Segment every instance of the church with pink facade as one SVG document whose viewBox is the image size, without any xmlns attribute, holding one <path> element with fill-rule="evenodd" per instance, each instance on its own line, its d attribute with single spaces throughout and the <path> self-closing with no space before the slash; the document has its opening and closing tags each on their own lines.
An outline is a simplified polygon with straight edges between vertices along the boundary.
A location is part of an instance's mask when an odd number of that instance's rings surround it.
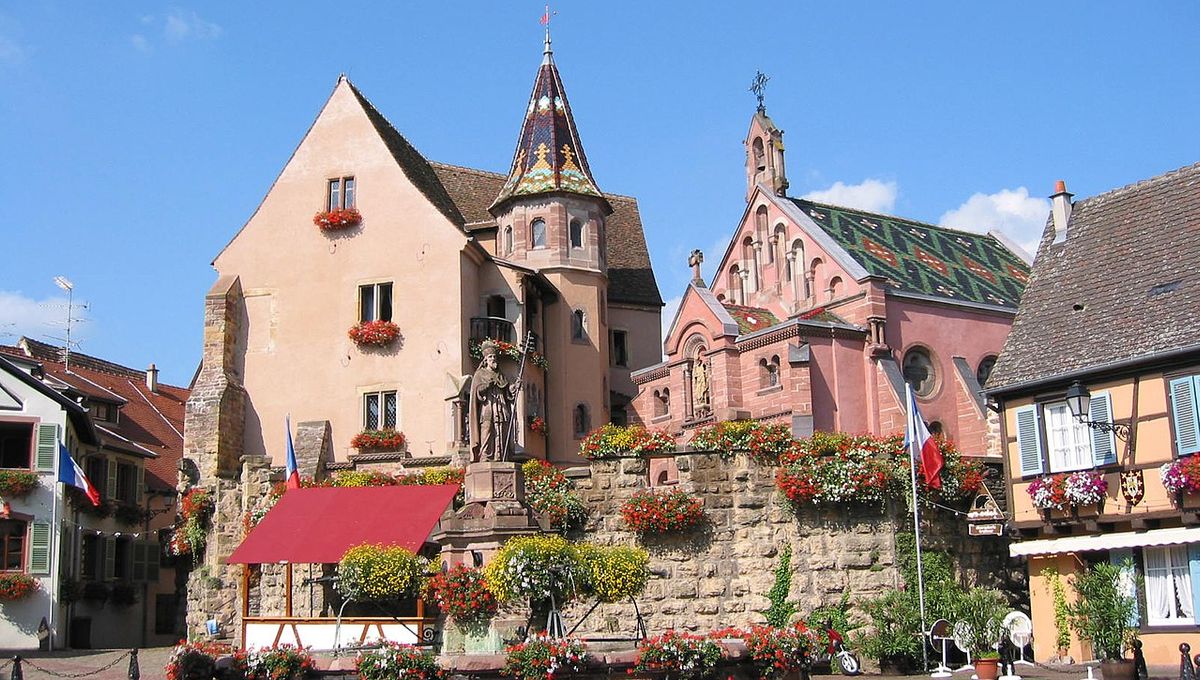
<svg viewBox="0 0 1200 680">
<path fill-rule="evenodd" d="M 746 137 L 746 206 L 724 252 L 707 254 L 719 259 L 708 283 L 699 274 L 705 255 L 694 250 L 689 262 L 695 272 L 664 340 L 664 361 L 631 374 L 639 392 L 633 403 L 636 420 L 649 427 L 665 429 L 687 441 L 694 429 L 717 421 L 748 418 L 789 425 L 797 437 L 825 430 L 886 435 L 904 430 L 904 382 L 912 383 L 929 428 L 955 441 L 964 455 L 997 455 L 981 390 L 1009 331 L 1031 267 L 1023 252 L 1000 234 L 970 232 L 788 196 L 782 133 L 759 104 Z"/>
</svg>

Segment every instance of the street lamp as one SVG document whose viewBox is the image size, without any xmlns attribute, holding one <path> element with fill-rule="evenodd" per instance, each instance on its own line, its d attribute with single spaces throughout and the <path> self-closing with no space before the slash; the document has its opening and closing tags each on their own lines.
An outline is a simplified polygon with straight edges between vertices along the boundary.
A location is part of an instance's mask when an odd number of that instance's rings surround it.
<svg viewBox="0 0 1200 680">
<path fill-rule="evenodd" d="M 1071 414 L 1081 423 L 1093 429 L 1113 434 L 1123 441 L 1127 442 L 1129 434 L 1129 425 L 1125 423 L 1095 421 L 1089 420 L 1090 414 L 1090 402 L 1091 398 L 1090 391 L 1079 381 L 1074 381 L 1066 391 L 1066 401 Z"/>
</svg>

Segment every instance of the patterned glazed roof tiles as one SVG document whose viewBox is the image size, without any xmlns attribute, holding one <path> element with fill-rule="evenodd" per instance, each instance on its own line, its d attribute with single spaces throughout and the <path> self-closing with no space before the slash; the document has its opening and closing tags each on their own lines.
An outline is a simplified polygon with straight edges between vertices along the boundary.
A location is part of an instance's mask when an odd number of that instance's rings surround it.
<svg viewBox="0 0 1200 680">
<path fill-rule="evenodd" d="M 492 207 L 496 207 L 511 198 L 555 192 L 567 192 L 603 198 L 591 173 L 573 118 L 568 100 L 558 71 L 548 51 L 535 81 L 509 174 Z"/>
<path fill-rule="evenodd" d="M 1200 258 L 1200 162 L 1074 203 L 1065 241 L 1055 245 L 1052 219 L 1047 222 L 1028 286 L 1003 350 L 985 387 L 994 390 L 1090 370 L 1118 362 L 1149 360 L 1165 352 L 1200 346 L 1200 271 L 1194 265 Z"/>
<path fill-rule="evenodd" d="M 765 329 L 780 323 L 779 319 L 768 309 L 721 303 L 737 323 L 741 335 Z"/>
<path fill-rule="evenodd" d="M 927 224 L 901 218 L 797 199 L 789 199 L 830 236 L 872 275 L 883 277 L 898 291 L 1015 309 L 1029 277 L 1029 267 L 994 237 Z"/>
</svg>

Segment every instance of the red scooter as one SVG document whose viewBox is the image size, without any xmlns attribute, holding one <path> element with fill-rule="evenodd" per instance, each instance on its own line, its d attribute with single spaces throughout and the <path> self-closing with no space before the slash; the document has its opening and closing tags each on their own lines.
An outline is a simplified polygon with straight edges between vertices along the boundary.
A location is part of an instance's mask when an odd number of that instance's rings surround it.
<svg viewBox="0 0 1200 680">
<path fill-rule="evenodd" d="M 828 641 L 825 652 L 832 668 L 835 660 L 842 673 L 848 676 L 856 676 L 862 673 L 860 659 L 846 647 L 843 636 L 826 620 L 823 629 L 824 635 Z"/>
</svg>

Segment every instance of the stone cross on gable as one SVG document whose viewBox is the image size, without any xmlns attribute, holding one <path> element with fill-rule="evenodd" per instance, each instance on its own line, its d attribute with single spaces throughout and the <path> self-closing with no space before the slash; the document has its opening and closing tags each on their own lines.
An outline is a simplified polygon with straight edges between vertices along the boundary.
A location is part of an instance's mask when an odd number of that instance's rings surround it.
<svg viewBox="0 0 1200 680">
<path fill-rule="evenodd" d="M 701 274 L 701 265 L 704 261 L 704 257 L 702 251 L 698 249 L 694 249 L 691 253 L 688 259 L 688 264 L 693 270 L 693 275 L 692 284 L 698 287 L 706 287 Z"/>
<path fill-rule="evenodd" d="M 760 71 L 756 71 L 756 74 L 749 89 L 757 97 L 758 105 L 758 111 L 765 112 L 765 106 L 764 102 L 765 94 L 765 87 L 770 77 Z"/>
</svg>

